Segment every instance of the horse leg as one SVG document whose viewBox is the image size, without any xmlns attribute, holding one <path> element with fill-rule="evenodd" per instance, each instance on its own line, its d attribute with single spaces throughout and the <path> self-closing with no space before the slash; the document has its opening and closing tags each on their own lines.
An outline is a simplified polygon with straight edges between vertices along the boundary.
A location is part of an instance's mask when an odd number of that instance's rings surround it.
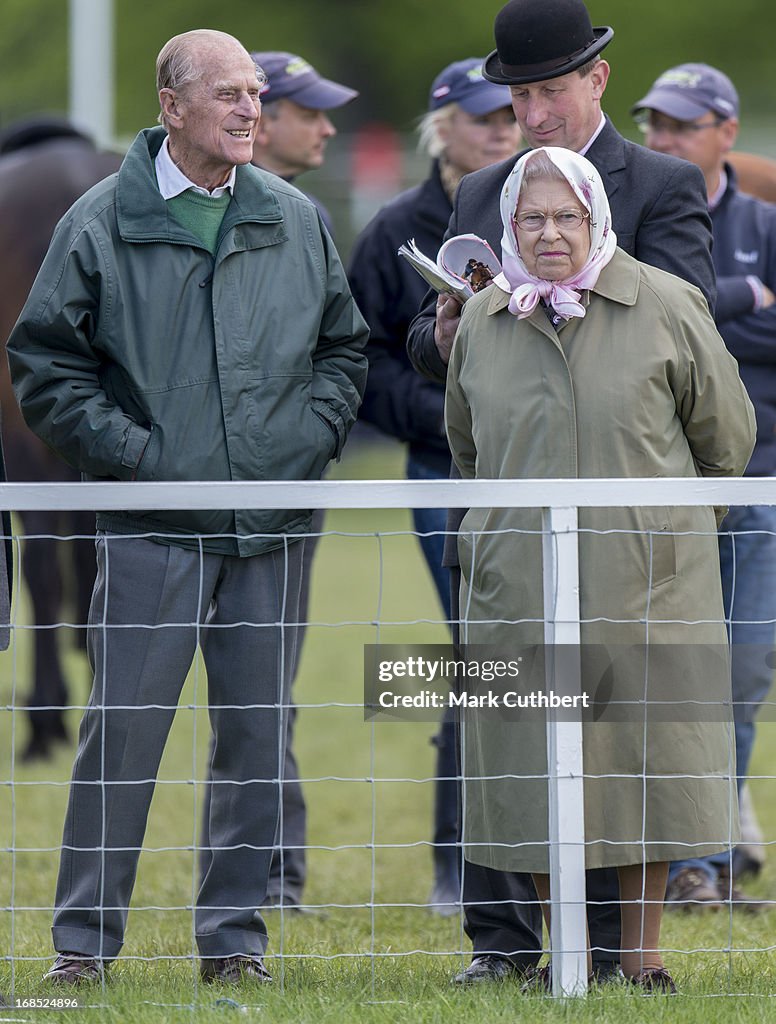
<svg viewBox="0 0 776 1024">
<path fill-rule="evenodd" d="M 29 591 L 33 609 L 34 634 L 33 653 L 33 691 L 27 703 L 31 734 L 21 759 L 26 761 L 50 756 L 53 741 L 67 739 L 62 707 L 67 701 L 67 691 L 59 655 L 57 630 L 52 628 L 57 621 L 62 597 L 62 582 L 58 558 L 57 542 L 52 535 L 56 524 L 48 513 L 30 513 L 22 516 L 26 536 L 22 558 L 22 567 Z"/>
</svg>

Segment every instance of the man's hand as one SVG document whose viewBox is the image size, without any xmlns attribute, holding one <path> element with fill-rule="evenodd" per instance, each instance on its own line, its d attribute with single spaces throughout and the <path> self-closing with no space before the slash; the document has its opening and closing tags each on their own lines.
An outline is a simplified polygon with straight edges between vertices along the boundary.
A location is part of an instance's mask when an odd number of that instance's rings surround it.
<svg viewBox="0 0 776 1024">
<path fill-rule="evenodd" d="M 763 290 L 762 309 L 768 308 L 776 302 L 776 295 L 767 285 L 763 284 Z"/>
<path fill-rule="evenodd" d="M 434 338 L 439 355 L 444 363 L 448 364 L 454 339 L 460 320 L 462 304 L 457 298 L 448 294 L 440 294 L 437 299 Z"/>
</svg>

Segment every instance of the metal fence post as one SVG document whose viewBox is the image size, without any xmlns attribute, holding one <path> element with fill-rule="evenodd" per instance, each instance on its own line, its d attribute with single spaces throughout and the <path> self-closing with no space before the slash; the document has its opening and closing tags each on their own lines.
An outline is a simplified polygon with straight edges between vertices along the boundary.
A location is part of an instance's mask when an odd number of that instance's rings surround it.
<svg viewBox="0 0 776 1024">
<path fill-rule="evenodd" d="M 115 96 L 114 69 L 114 0 L 69 0 L 69 114 L 76 126 L 89 132 L 101 148 L 114 143 L 114 118 Z"/>
<path fill-rule="evenodd" d="M 552 992 L 554 996 L 584 995 L 587 990 L 587 954 L 582 737 L 582 721 L 560 721 L 548 709 L 547 722 L 547 752 L 548 758 L 552 976 Z M 573 695 L 581 693 L 578 528 L 577 508 L 543 508 L 543 561 L 546 673 L 546 689 Z M 555 680 L 562 677 L 562 684 L 555 685 Z"/>
</svg>

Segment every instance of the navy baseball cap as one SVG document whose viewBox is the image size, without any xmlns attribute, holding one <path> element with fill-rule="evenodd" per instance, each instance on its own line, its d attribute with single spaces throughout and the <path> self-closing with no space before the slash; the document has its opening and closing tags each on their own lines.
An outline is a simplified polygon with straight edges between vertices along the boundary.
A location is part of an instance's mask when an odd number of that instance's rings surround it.
<svg viewBox="0 0 776 1024">
<path fill-rule="evenodd" d="M 450 103 L 456 103 L 467 113 L 477 116 L 487 114 L 504 107 L 511 106 L 511 95 L 508 86 L 494 84 L 484 79 L 482 72 L 483 58 L 469 58 L 451 64 L 439 73 L 432 83 L 429 99 L 429 111 L 434 111 Z"/>
<path fill-rule="evenodd" d="M 736 90 L 728 76 L 716 68 L 701 63 L 686 63 L 666 71 L 655 81 L 648 94 L 631 109 L 634 113 L 647 108 L 681 121 L 692 121 L 710 111 L 724 118 L 738 117 L 739 99 Z"/>
<path fill-rule="evenodd" d="M 360 95 L 357 91 L 324 78 L 304 59 L 291 53 L 280 51 L 251 52 L 251 58 L 265 71 L 267 82 L 261 91 L 261 100 L 264 104 L 287 97 L 302 106 L 318 110 L 326 110 L 340 107 Z"/>
</svg>

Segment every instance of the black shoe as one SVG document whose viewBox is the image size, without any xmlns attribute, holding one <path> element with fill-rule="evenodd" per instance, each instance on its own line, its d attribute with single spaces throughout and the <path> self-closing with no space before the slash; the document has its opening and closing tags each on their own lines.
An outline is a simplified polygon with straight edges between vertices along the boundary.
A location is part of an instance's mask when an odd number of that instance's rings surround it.
<svg viewBox="0 0 776 1024">
<path fill-rule="evenodd" d="M 618 961 L 604 960 L 593 961 L 591 978 L 594 983 L 599 984 L 607 984 L 618 983 L 624 981 L 624 976 Z"/>
<path fill-rule="evenodd" d="M 279 910 L 281 907 L 287 911 L 297 909 L 301 903 L 301 894 L 289 889 L 284 889 L 282 893 L 279 891 L 272 891 L 268 892 L 261 904 L 261 909 Z"/>
<path fill-rule="evenodd" d="M 526 972 L 508 958 L 493 954 L 484 954 L 474 958 L 469 966 L 452 978 L 452 984 L 461 986 L 491 982 L 499 982 L 515 976 L 519 978 Z"/>
<path fill-rule="evenodd" d="M 263 959 L 259 956 L 235 955 L 229 957 L 202 959 L 200 967 L 200 972 L 202 980 L 207 983 L 219 982 L 227 984 L 235 984 L 247 980 L 263 983 L 270 983 L 273 979 L 263 964 Z"/>
</svg>

